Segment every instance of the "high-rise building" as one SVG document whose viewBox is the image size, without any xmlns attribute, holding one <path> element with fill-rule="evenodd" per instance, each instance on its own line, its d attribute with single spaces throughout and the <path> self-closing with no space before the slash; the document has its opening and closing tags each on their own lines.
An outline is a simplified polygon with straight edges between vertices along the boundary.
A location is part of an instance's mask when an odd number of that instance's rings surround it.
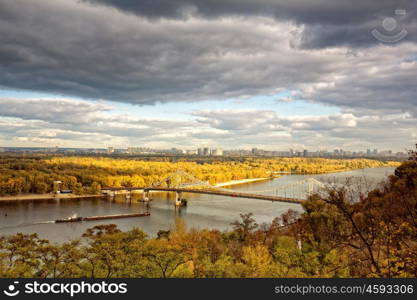
<svg viewBox="0 0 417 300">
<path fill-rule="evenodd" d="M 200 157 L 201 156 L 204 155 L 204 151 L 203 148 L 198 148 L 197 153 Z"/>
<path fill-rule="evenodd" d="M 108 147 L 107 152 L 109 154 L 115 153 L 114 152 L 114 148 L 112 147 Z"/>
<path fill-rule="evenodd" d="M 254 155 L 260 155 L 261 151 L 260 149 L 256 148 L 252 148 L 251 152 L 253 156 Z"/>
<path fill-rule="evenodd" d="M 175 148 L 171 148 L 171 149 L 167 151 L 171 154 L 180 155 L 185 154 L 185 151 L 182 149 Z"/>
<path fill-rule="evenodd" d="M 203 149 L 203 155 L 205 156 L 209 156 L 211 153 L 210 148 L 206 147 L 204 148 Z"/>
</svg>

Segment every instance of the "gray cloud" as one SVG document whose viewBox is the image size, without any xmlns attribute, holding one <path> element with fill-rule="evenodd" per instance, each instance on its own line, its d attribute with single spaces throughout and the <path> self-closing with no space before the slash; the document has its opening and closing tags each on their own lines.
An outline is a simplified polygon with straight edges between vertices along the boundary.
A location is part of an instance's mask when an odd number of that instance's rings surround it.
<svg viewBox="0 0 417 300">
<path fill-rule="evenodd" d="M 251 110 L 243 111 L 216 110 L 214 111 L 206 111 L 194 112 L 194 115 L 198 117 L 198 121 L 204 124 L 208 124 L 212 127 L 217 129 L 234 131 L 249 134 L 257 134 L 263 131 L 274 132 L 285 131 L 289 132 L 296 131 L 313 131 L 334 130 L 340 128 L 353 128 L 357 126 L 356 117 L 351 114 L 347 114 L 327 116 L 278 116 L 275 112 L 266 110 L 262 111 Z"/>
<path fill-rule="evenodd" d="M 248 0 L 113 1 L 109 0 L 78 1 L 74 0 L 1 0 L 0 5 L 0 87 L 36 91 L 58 95 L 53 99 L 0 99 L 1 133 L 4 141 L 15 136 L 22 141 L 26 138 L 41 143 L 52 140 L 76 140 L 99 143 L 112 136 L 117 143 L 145 143 L 157 140 L 163 145 L 181 144 L 181 139 L 194 143 L 215 143 L 217 139 L 227 145 L 265 143 L 273 145 L 278 143 L 293 144 L 298 140 L 305 145 L 327 139 L 331 144 L 362 145 L 382 139 L 386 127 L 392 128 L 387 145 L 402 138 L 406 142 L 417 137 L 413 124 L 417 115 L 417 42 L 416 1 L 366 0 L 360 2 L 325 0 L 316 1 Z M 110 107 L 99 100 L 109 100 L 149 106 L 158 102 L 191 102 L 203 100 L 239 98 L 250 99 L 256 96 L 274 95 L 289 90 L 295 93 L 281 101 L 302 99 L 341 108 L 341 114 L 326 117 L 298 116 L 285 118 L 267 110 L 235 113 L 224 111 L 195 112 L 193 116 L 197 121 L 183 122 L 148 119 L 113 113 Z M 397 8 L 407 8 L 407 16 L 398 23 L 408 30 L 408 36 L 398 44 L 384 46 L 369 33 L 373 28 L 381 29 L 382 20 Z M 89 102 L 57 99 L 63 95 L 93 100 Z"/>
<path fill-rule="evenodd" d="M 122 143 L 126 145 L 137 145 L 141 142 L 152 142 L 152 139 L 161 140 L 170 135 L 173 141 L 177 135 L 176 131 L 180 130 L 186 133 L 193 130 L 194 123 L 188 122 L 152 119 L 142 118 L 128 114 L 115 113 L 110 106 L 102 103 L 91 103 L 84 101 L 65 99 L 1 99 L 0 104 L 0 126 L 0 139 L 7 140 L 13 140 L 49 144 L 56 142 L 68 145 L 72 143 L 78 144 L 83 142 L 87 144 L 104 145 L 110 141 Z"/>
<path fill-rule="evenodd" d="M 346 112 L 354 112 L 359 115 L 401 113 L 408 112 L 417 116 L 417 100 L 415 96 L 417 93 L 417 63 L 415 54 L 417 50 L 416 44 L 406 44 L 399 48 L 383 47 L 376 49 L 377 55 L 372 55 L 366 52 L 361 53 L 353 57 L 347 57 L 335 65 L 343 71 L 337 72 L 332 72 L 327 81 L 310 85 L 304 88 L 302 97 L 319 102 L 337 106 L 342 108 Z"/>
<path fill-rule="evenodd" d="M 263 147 L 271 149 L 285 149 L 292 147 L 315 149 L 322 145 L 328 147 L 338 147 L 359 149 L 374 146 L 382 148 L 391 148 L 395 144 L 399 145 L 410 144 L 417 138 L 416 117 L 408 113 L 392 114 L 380 116 L 374 114 L 360 116 L 349 113 L 318 116 L 310 115 L 296 116 L 281 116 L 274 111 L 266 110 L 209 110 L 193 111 L 192 116 L 196 119 L 187 121 L 175 121 L 164 119 L 149 119 L 129 114 L 120 114 L 107 104 L 65 99 L 47 99 L 44 106 L 41 99 L 9 99 L 0 101 L 0 141 L 7 141 L 16 145 L 49 146 L 54 145 L 65 146 L 104 147 L 110 145 L 125 147 L 134 145 L 143 146 L 194 148 L 200 145 L 207 145 L 231 148 L 236 147 Z M 386 128 L 390 128 L 390 136 L 387 140 Z"/>
<path fill-rule="evenodd" d="M 314 1 L 302 0 L 296 1 L 274 0 L 260 0 L 256 1 L 246 0 L 224 0 L 220 1 L 216 0 L 143 0 L 141 1 L 129 0 L 120 1 L 116 0 L 81 0 L 84 2 L 107 5 L 132 13 L 147 17 L 174 18 L 184 19 L 191 14 L 212 18 L 234 15 L 255 16 L 262 15 L 295 20 L 301 23 L 311 24 L 341 24 L 362 22 L 369 19 L 369 16 L 393 11 L 398 8 L 415 8 L 415 2 L 410 0 L 381 0 L 377 2 L 370 0 L 364 0 L 359 3 L 354 0 L 339 1 L 323 0 Z"/>
<path fill-rule="evenodd" d="M 221 95 L 221 98 L 275 91 L 270 82 L 262 83 L 256 80 L 250 85 L 248 79 L 234 76 L 251 68 L 251 75 L 263 77 L 270 75 L 262 71 L 267 62 L 266 53 L 276 52 L 274 48 L 282 39 L 279 35 L 271 38 L 272 34 L 279 33 L 273 24 L 264 24 L 268 20 L 253 21 L 249 23 L 236 20 L 225 20 L 212 23 L 206 20 L 194 19 L 187 22 L 163 20 L 159 22 L 151 22 L 145 19 L 126 15 L 104 8 L 95 8 L 79 4 L 72 1 L 15 1 L 5 0 L 0 5 L 0 9 L 5 17 L 0 19 L 0 58 L 1 84 L 6 87 L 18 88 L 93 98 L 100 98 L 146 104 L 158 101 L 192 100 L 207 99 Z M 245 66 L 240 63 L 253 56 L 253 62 Z M 259 47 L 265 48 L 257 59 Z"/>
<path fill-rule="evenodd" d="M 171 101 L 191 101 L 272 95 L 287 89 L 300 90 L 307 99 L 329 103 L 338 106 L 363 107 L 369 98 L 379 98 L 381 107 L 388 106 L 375 89 L 379 87 L 390 87 L 390 93 L 397 95 L 399 105 L 412 102 L 414 90 L 404 93 L 404 80 L 411 81 L 410 86 L 415 83 L 416 67 L 411 64 L 409 70 L 397 73 L 399 58 L 405 59 L 416 52 L 414 44 L 399 44 L 394 47 L 374 46 L 371 50 L 339 47 L 327 49 L 306 50 L 301 47 L 309 37 L 308 31 L 325 26 L 319 35 L 333 26 L 343 26 L 344 22 L 359 22 L 373 10 L 391 8 L 393 1 L 365 1 L 359 6 L 347 2 L 332 4 L 325 1 L 319 5 L 304 1 L 297 4 L 286 4 L 282 1 L 264 1 L 258 6 L 275 7 L 264 11 L 274 12 L 277 19 L 255 16 L 251 11 L 263 11 L 253 8 L 253 1 L 225 1 L 197 2 L 193 4 L 213 19 L 199 18 L 197 13 L 185 20 L 172 18 L 176 14 L 158 13 L 151 2 L 119 1 L 135 12 L 154 11 L 160 18 L 152 21 L 145 17 L 126 14 L 104 6 L 92 6 L 70 0 L 40 1 L 29 0 L 23 1 L 4 0 L 0 4 L 0 82 L 2 86 L 96 99 L 103 99 L 141 104 Z M 192 2 L 180 1 L 170 1 L 167 11 L 176 11 Z M 360 89 L 346 101 L 346 89 L 361 84 Z M 367 70 L 375 67 L 389 72 L 385 74 L 367 74 Z M 338 84 L 328 90 L 316 87 L 331 82 Z M 308 25 L 299 25 L 281 20 L 292 19 Z M 357 82 L 357 72 L 366 79 Z M 143 3 L 138 9 L 132 3 Z M 367 38 L 375 41 L 368 31 Z M 331 16 L 338 11 L 339 16 Z"/>
<path fill-rule="evenodd" d="M 394 16 L 395 9 L 406 9 L 407 15 L 403 17 L 398 17 L 399 25 L 406 27 L 412 33 L 410 37 L 415 41 L 415 33 L 417 33 L 417 26 L 415 22 L 417 3 L 413 0 L 384 0 L 380 1 L 368 0 L 359 1 L 351 0 L 342 1 L 326 0 L 315 1 L 303 0 L 298 1 L 276 0 L 259 0 L 255 1 L 249 0 L 225 0 L 221 1 L 215 0 L 149 0 L 139 1 L 129 0 L 125 1 L 111 0 L 82 0 L 85 2 L 110 6 L 129 13 L 133 13 L 150 18 L 164 18 L 185 19 L 191 15 L 195 15 L 207 18 L 216 18 L 228 16 L 244 16 L 248 17 L 259 16 L 268 16 L 280 20 L 286 20 L 307 26 L 303 41 L 303 46 L 317 48 L 341 45 L 358 45 L 365 46 L 377 43 L 375 39 L 369 38 L 369 33 L 374 29 L 383 30 L 382 22 L 385 17 Z"/>
<path fill-rule="evenodd" d="M 278 145 L 289 147 L 293 145 L 316 149 L 318 147 L 341 147 L 349 149 L 364 149 L 371 146 L 376 146 L 384 148 L 391 148 L 395 145 L 411 145 L 417 137 L 417 130 L 415 126 L 417 118 L 407 114 L 402 114 L 379 116 L 375 115 L 357 116 L 350 114 L 338 114 L 326 116 L 280 116 L 272 111 L 242 111 L 217 110 L 193 112 L 199 122 L 218 130 L 224 136 L 227 132 L 244 145 L 267 147 Z M 387 140 L 387 128 L 390 128 L 390 134 Z"/>
<path fill-rule="evenodd" d="M 50 121 L 56 123 L 68 123 L 73 124 L 88 123 L 96 120 L 96 113 L 100 111 L 102 112 L 109 111 L 110 106 L 98 103 L 90 103 L 82 101 L 74 101 L 63 99 L 16 99 L 4 98 L 0 100 L 0 116 L 7 117 L 13 117 L 28 120 L 37 120 Z"/>
</svg>

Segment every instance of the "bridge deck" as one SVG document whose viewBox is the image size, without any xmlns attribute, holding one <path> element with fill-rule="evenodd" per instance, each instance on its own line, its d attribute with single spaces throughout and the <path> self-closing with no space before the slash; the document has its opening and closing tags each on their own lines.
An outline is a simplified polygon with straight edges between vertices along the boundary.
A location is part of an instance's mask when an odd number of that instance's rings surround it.
<svg viewBox="0 0 417 300">
<path fill-rule="evenodd" d="M 106 188 L 102 188 L 102 191 L 108 190 L 111 191 L 118 191 L 125 190 L 129 191 L 138 190 L 151 191 L 174 192 L 193 193 L 214 195 L 234 197 L 254 199 L 270 201 L 291 203 L 300 204 L 306 200 L 302 199 L 298 199 L 271 195 L 266 195 L 249 193 L 245 193 L 234 191 L 228 191 L 211 189 L 181 188 L 164 188 L 160 187 L 144 188 L 116 188 L 108 187 Z"/>
</svg>

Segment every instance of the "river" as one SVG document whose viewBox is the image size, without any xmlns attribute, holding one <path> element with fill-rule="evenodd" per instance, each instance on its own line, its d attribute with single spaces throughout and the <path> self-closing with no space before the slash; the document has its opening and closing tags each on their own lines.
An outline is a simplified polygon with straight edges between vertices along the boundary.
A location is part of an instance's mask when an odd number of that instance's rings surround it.
<svg viewBox="0 0 417 300">
<path fill-rule="evenodd" d="M 80 216 L 106 215 L 121 213 L 130 213 L 146 211 L 145 203 L 127 203 L 123 201 L 110 201 L 103 199 L 82 199 L 19 201 L 0 203 L 0 235 L 14 234 L 19 232 L 26 233 L 38 233 L 41 238 L 45 238 L 55 242 L 62 242 L 79 238 L 86 229 L 95 225 L 112 223 L 117 224 L 120 229 L 127 230 L 137 227 L 142 229 L 151 236 L 155 236 L 158 230 L 169 230 L 175 223 L 176 217 L 182 218 L 188 228 L 216 228 L 222 230 L 230 228 L 230 223 L 238 219 L 240 213 L 252 212 L 258 224 L 268 222 L 290 209 L 302 212 L 301 206 L 297 204 L 282 203 L 259 200 L 208 195 L 185 194 L 184 196 L 188 201 L 188 207 L 175 210 L 173 202 L 174 195 L 166 193 L 156 193 L 152 195 L 153 200 L 150 204 L 151 216 L 146 217 L 75 223 L 66 223 L 56 224 L 52 222 L 56 219 L 64 218 L 76 212 Z M 289 175 L 270 180 L 227 187 L 232 189 L 254 193 L 275 194 L 286 196 L 299 196 L 303 191 L 299 191 L 292 184 L 308 178 L 314 178 L 322 182 L 336 182 L 343 185 L 348 179 L 374 186 L 393 172 L 395 168 L 376 168 L 374 169 L 365 169 L 320 175 Z M 276 190 L 280 187 L 288 187 L 285 192 Z M 305 194 L 308 185 L 304 185 Z"/>
</svg>

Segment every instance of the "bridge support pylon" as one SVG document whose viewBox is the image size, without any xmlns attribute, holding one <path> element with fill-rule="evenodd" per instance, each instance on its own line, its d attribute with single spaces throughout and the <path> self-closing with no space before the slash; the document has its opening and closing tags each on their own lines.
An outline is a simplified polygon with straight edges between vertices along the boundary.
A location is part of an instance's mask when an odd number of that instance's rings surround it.
<svg viewBox="0 0 417 300">
<path fill-rule="evenodd" d="M 127 202 L 131 202 L 132 195 L 132 191 L 131 190 L 127 190 L 125 198 L 126 198 L 126 202 L 129 201 Z"/>
<path fill-rule="evenodd" d="M 179 191 L 175 192 L 175 206 L 178 207 L 183 207 L 187 206 L 187 200 L 182 197 L 183 192 L 182 191 Z"/>
<path fill-rule="evenodd" d="M 144 190 L 142 196 L 142 201 L 145 202 L 149 202 L 150 199 L 149 194 L 150 192 L 148 190 Z"/>
<path fill-rule="evenodd" d="M 109 199 L 110 200 L 114 200 L 116 192 L 111 190 L 110 190 L 106 193 Z"/>
<path fill-rule="evenodd" d="M 181 206 L 182 192 L 176 192 L 175 195 L 175 206 Z"/>
</svg>

